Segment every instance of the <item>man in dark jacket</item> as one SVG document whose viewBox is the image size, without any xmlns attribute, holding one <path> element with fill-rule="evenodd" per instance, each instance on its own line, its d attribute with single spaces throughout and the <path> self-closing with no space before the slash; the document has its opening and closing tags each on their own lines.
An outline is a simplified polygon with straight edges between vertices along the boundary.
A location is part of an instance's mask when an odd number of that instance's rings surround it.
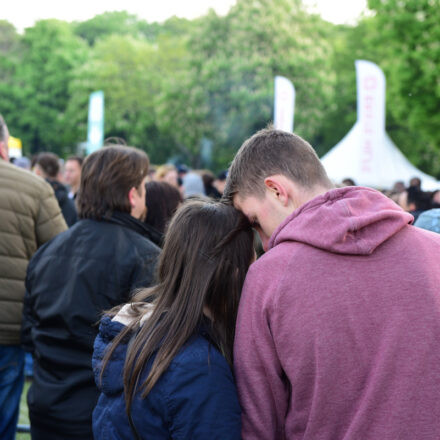
<svg viewBox="0 0 440 440">
<path fill-rule="evenodd" d="M 58 179 L 58 175 L 60 170 L 59 159 L 54 153 L 44 152 L 38 155 L 35 161 L 34 172 L 38 175 L 46 180 L 53 188 L 61 210 L 66 222 L 69 227 L 73 225 L 77 220 L 77 214 L 74 202 L 68 196 L 68 190 Z"/>
<path fill-rule="evenodd" d="M 69 195 L 68 193 L 69 198 L 75 200 L 78 192 L 81 178 L 81 170 L 84 158 L 77 156 L 70 156 L 66 161 L 64 167 L 64 181 L 70 188 Z"/>
<path fill-rule="evenodd" d="M 98 330 L 97 324 L 103 312 L 127 300 L 134 288 L 149 286 L 153 281 L 153 276 L 159 248 L 146 238 L 148 234 L 140 220 L 145 216 L 145 184 L 149 163 L 147 155 L 141 151 L 130 147 L 112 146 L 102 149 L 90 155 L 84 163 L 77 201 L 79 220 L 73 227 L 42 248 L 31 260 L 27 274 L 22 339 L 26 349 L 33 352 L 34 362 L 34 380 L 28 395 L 29 413 L 33 440 L 70 439 L 92 439 L 91 415 L 98 397 L 98 391 L 95 387 L 91 364 L 94 340 Z"/>
</svg>

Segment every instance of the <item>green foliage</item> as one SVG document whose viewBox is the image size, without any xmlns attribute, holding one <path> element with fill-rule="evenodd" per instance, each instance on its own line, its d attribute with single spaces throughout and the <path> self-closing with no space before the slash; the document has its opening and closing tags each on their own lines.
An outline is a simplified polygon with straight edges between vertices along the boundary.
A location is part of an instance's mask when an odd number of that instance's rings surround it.
<svg viewBox="0 0 440 440">
<path fill-rule="evenodd" d="M 88 44 L 92 46 L 100 39 L 113 34 L 120 35 L 128 35 L 138 39 L 145 39 L 151 42 L 155 42 L 160 35 L 167 34 L 173 36 L 181 36 L 187 34 L 192 25 L 191 21 L 175 17 L 171 17 L 162 24 L 156 22 L 150 23 L 144 20 L 140 20 L 136 15 L 123 11 L 107 12 L 97 15 L 91 19 L 74 24 L 74 30 L 75 34 L 87 41 Z"/>
<path fill-rule="evenodd" d="M 438 67 L 440 63 L 440 0 L 369 0 L 369 7 L 376 12 L 375 21 L 376 27 L 382 31 L 370 35 L 370 44 L 377 46 L 381 56 L 381 66 L 385 72 L 387 80 L 387 99 L 390 119 L 394 122 L 390 133 L 398 142 L 399 147 L 416 165 L 440 177 L 440 157 L 439 153 L 440 141 L 440 72 Z"/>
<path fill-rule="evenodd" d="M 159 132 L 156 126 L 156 101 L 161 89 L 162 78 L 169 75 L 175 58 L 180 59 L 180 48 L 176 43 L 169 47 L 166 40 L 154 45 L 145 40 L 139 40 L 127 35 L 121 36 L 113 34 L 99 40 L 96 44 L 87 63 L 76 69 L 70 89 L 73 99 L 69 102 L 68 113 L 71 127 L 79 126 L 84 140 L 86 136 L 87 106 L 89 94 L 95 90 L 103 90 L 105 98 L 105 137 L 116 136 L 124 139 L 131 145 L 135 145 L 149 151 L 153 161 L 165 161 L 172 153 L 173 141 L 169 139 L 165 133 Z"/>
<path fill-rule="evenodd" d="M 0 20 L 0 107 L 0 113 L 6 115 L 9 123 L 12 124 L 15 122 L 14 117 L 17 113 L 17 97 L 20 91 L 15 78 L 20 59 L 19 54 L 20 38 L 12 24 L 4 20 Z"/>
<path fill-rule="evenodd" d="M 301 0 L 239 0 L 226 16 L 219 16 L 213 11 L 198 19 L 190 20 L 173 17 L 163 23 L 150 23 L 126 12 L 106 12 L 86 21 L 72 24 L 54 20 L 42 20 L 19 35 L 10 23 L 0 19 L 0 113 L 4 114 L 12 134 L 23 139 L 26 153 L 47 149 L 63 155 L 76 151 L 76 143 L 86 140 L 89 93 L 103 89 L 105 96 L 105 136 L 120 136 L 130 144 L 146 150 L 155 164 L 177 156 L 194 166 L 204 166 L 200 147 L 209 140 L 213 146 L 214 169 L 225 168 L 236 150 L 247 137 L 270 122 L 273 114 L 273 81 L 276 74 L 291 79 L 296 88 L 295 131 L 309 140 L 321 156 L 346 134 L 356 119 L 356 88 L 354 60 L 365 59 L 375 62 L 384 70 L 387 80 L 387 130 L 406 155 L 424 171 L 440 175 L 440 112 L 440 77 L 440 0 L 369 0 L 373 14 L 360 20 L 356 26 L 336 26 L 304 10 Z"/>
<path fill-rule="evenodd" d="M 308 15 L 302 9 L 298 0 L 262 0 L 252 1 L 240 0 L 226 17 L 219 17 L 212 10 L 193 32 L 189 44 L 191 49 L 187 70 L 183 75 L 181 92 L 173 89 L 167 97 L 161 116 L 169 124 L 174 124 L 176 138 L 180 139 L 191 153 L 195 165 L 199 165 L 200 139 L 209 138 L 214 142 L 214 156 L 217 168 L 227 166 L 238 146 L 250 135 L 270 122 L 273 110 L 273 77 L 278 74 L 286 76 L 294 82 L 297 92 L 297 107 L 301 110 L 297 113 L 296 130 L 308 138 L 315 136 L 324 109 L 315 104 L 328 100 L 332 93 L 332 75 L 329 69 L 329 58 L 324 55 L 330 50 L 330 44 L 326 40 L 330 26 L 317 17 Z"/>
<path fill-rule="evenodd" d="M 0 54 L 3 56 L 13 53 L 18 49 L 19 40 L 19 36 L 16 31 L 15 27 L 12 24 L 5 20 L 0 20 Z"/>
<path fill-rule="evenodd" d="M 375 32 L 375 24 L 374 19 L 368 18 L 361 21 L 356 27 L 346 26 L 337 26 L 332 29 L 330 36 L 333 50 L 330 69 L 335 74 L 334 91 L 332 99 L 326 102 L 326 110 L 320 122 L 320 126 L 318 130 L 318 137 L 313 144 L 321 157 L 326 152 L 343 138 L 355 123 L 357 115 L 355 61 L 360 58 L 380 64 L 380 59 L 377 55 L 376 46 L 366 44 L 369 35 Z"/>
<path fill-rule="evenodd" d="M 125 11 L 112 11 L 97 15 L 91 19 L 75 24 L 74 29 L 75 34 L 87 41 L 89 45 L 94 45 L 97 40 L 112 34 L 123 35 L 130 35 L 134 37 L 138 37 L 142 34 L 139 29 L 139 21 L 136 16 Z M 155 38 L 157 31 L 157 26 L 151 25 L 143 21 L 142 25 L 143 33 L 147 34 L 150 32 Z"/>
<path fill-rule="evenodd" d="M 15 99 L 16 106 L 20 110 L 14 126 L 17 136 L 23 139 L 25 145 L 31 145 L 31 153 L 44 150 L 49 150 L 63 155 L 64 148 L 72 140 L 65 136 L 65 129 L 66 124 L 65 111 L 71 97 L 68 91 L 68 87 L 72 76 L 72 69 L 83 62 L 87 57 L 86 46 L 72 33 L 71 26 L 67 23 L 54 20 L 44 20 L 36 23 L 34 27 L 27 29 L 22 39 L 22 57 L 16 68 L 15 83 L 18 87 Z"/>
</svg>

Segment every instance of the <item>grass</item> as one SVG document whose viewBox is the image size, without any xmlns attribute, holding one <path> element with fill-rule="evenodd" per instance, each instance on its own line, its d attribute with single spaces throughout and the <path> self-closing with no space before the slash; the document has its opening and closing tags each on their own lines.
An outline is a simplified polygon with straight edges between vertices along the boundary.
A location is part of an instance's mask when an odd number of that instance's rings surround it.
<svg viewBox="0 0 440 440">
<path fill-rule="evenodd" d="M 29 425 L 28 408 L 26 398 L 28 390 L 31 384 L 31 381 L 26 380 L 24 386 L 23 391 L 21 396 L 19 416 L 19 420 L 18 423 L 21 424 Z M 16 433 L 16 440 L 30 440 L 30 434 L 26 433 Z"/>
</svg>

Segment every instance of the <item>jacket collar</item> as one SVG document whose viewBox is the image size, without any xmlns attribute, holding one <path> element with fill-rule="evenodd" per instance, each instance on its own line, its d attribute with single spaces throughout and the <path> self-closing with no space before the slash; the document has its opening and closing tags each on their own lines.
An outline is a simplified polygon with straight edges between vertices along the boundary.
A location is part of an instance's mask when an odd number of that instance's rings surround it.
<svg viewBox="0 0 440 440">
<path fill-rule="evenodd" d="M 116 211 L 108 218 L 102 220 L 110 223 L 119 225 L 130 229 L 138 233 L 149 240 L 154 241 L 152 233 L 145 223 L 144 223 L 127 213 Z"/>
</svg>

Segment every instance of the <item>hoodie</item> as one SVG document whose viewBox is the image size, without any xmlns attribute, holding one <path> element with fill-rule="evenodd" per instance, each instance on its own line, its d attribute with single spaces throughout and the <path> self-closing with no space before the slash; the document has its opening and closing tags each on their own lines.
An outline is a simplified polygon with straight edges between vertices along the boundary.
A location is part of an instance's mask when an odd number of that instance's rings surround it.
<svg viewBox="0 0 440 440">
<path fill-rule="evenodd" d="M 234 366 L 242 409 L 243 439 L 335 440 L 440 439 L 440 264 L 440 236 L 411 226 L 412 216 L 404 212 L 393 202 L 375 190 L 357 187 L 348 187 L 330 191 L 313 199 L 295 211 L 279 226 L 270 239 L 268 252 L 251 266 L 246 279 L 239 309 L 234 350 Z"/>
</svg>

